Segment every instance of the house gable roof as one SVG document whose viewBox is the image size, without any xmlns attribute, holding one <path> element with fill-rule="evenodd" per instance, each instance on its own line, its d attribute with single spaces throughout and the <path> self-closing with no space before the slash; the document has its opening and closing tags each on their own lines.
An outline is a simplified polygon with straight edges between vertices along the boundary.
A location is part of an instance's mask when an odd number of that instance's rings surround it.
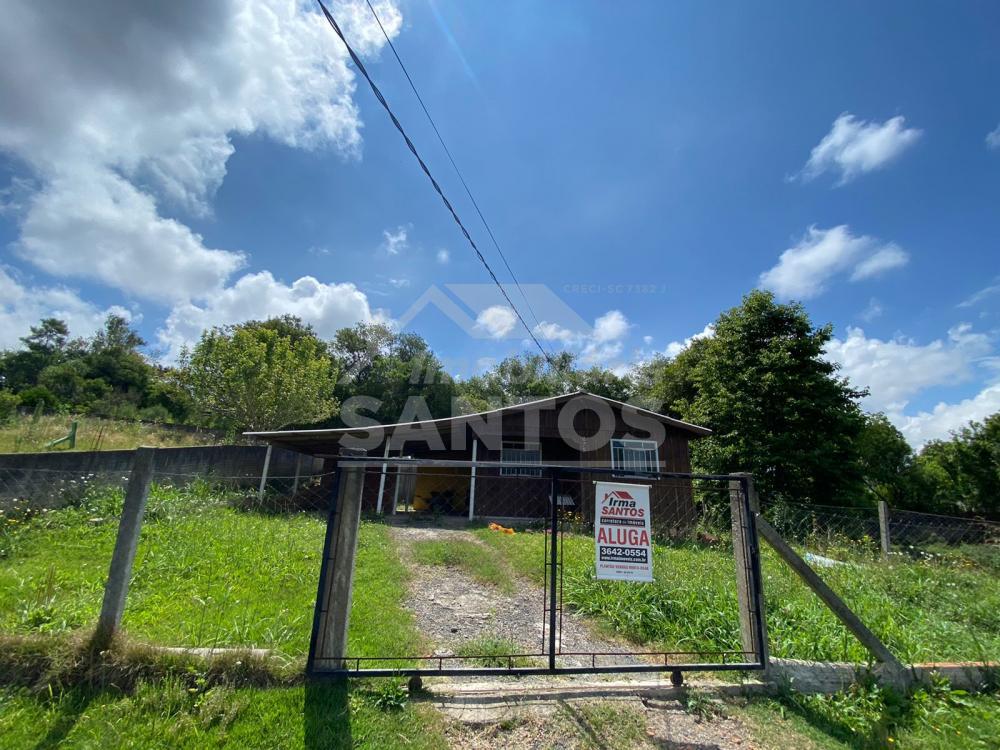
<svg viewBox="0 0 1000 750">
<path fill-rule="evenodd" d="M 579 397 L 591 398 L 605 402 L 617 409 L 628 408 L 638 413 L 657 420 L 670 427 L 687 432 L 696 437 L 711 435 L 711 429 L 696 425 L 629 404 L 585 391 L 579 390 L 573 392 L 476 413 L 405 423 L 322 429 L 265 431 L 243 433 L 247 436 L 297 449 L 307 448 L 311 443 L 327 443 L 331 440 L 347 434 L 367 433 L 381 429 L 391 433 L 403 427 L 455 424 L 480 420 L 486 417 L 528 410 L 533 407 L 541 408 L 548 404 L 557 404 Z"/>
</svg>

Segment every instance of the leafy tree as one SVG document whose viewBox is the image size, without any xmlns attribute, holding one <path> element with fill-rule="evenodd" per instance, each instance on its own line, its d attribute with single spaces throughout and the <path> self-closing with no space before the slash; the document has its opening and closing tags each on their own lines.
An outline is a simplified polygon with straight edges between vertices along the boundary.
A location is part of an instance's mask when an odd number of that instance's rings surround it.
<svg viewBox="0 0 1000 750">
<path fill-rule="evenodd" d="M 856 401 L 863 395 L 837 376 L 837 367 L 822 355 L 832 335 L 830 326 L 814 328 L 801 304 L 778 304 L 769 292 L 755 291 L 745 296 L 741 305 L 721 314 L 715 324 L 715 336 L 698 341 L 684 356 L 657 364 L 664 372 L 646 373 L 645 382 L 653 383 L 652 396 L 663 401 L 683 418 L 713 429 L 713 436 L 692 443 L 693 460 L 700 469 L 715 473 L 751 470 L 765 500 L 781 497 L 792 501 L 841 504 L 855 502 L 862 487 L 855 441 L 864 423 Z"/>
<path fill-rule="evenodd" d="M 64 321 L 54 318 L 45 318 L 36 326 L 30 327 L 30 334 L 20 339 L 27 347 L 29 351 L 42 353 L 50 355 L 63 350 L 67 344 L 69 334 L 67 325 Z"/>
<path fill-rule="evenodd" d="M 399 422 L 409 398 L 418 397 L 423 399 L 432 417 L 451 416 L 455 385 L 423 338 L 411 333 L 397 333 L 385 325 L 363 323 L 351 328 L 342 329 L 337 333 L 332 346 L 332 353 L 339 366 L 342 375 L 336 386 L 336 394 L 341 401 L 352 396 L 367 396 L 377 399 L 381 405 L 373 417 L 383 424 Z"/>
<path fill-rule="evenodd" d="M 906 504 L 913 478 L 913 451 L 899 430 L 881 413 L 864 415 L 864 424 L 857 439 L 860 466 L 864 483 L 870 497 L 874 501 L 882 500 L 897 508 Z"/>
<path fill-rule="evenodd" d="M 996 490 L 1000 485 L 1000 411 L 980 422 L 972 421 L 946 441 L 933 441 L 924 446 L 916 461 L 920 494 L 910 502 L 911 507 L 920 507 L 945 513 L 980 514 L 1000 518 L 1000 496 Z"/>
<path fill-rule="evenodd" d="M 334 397 L 335 367 L 315 336 L 290 336 L 265 323 L 254 322 L 241 325 L 218 328 L 205 332 L 184 365 L 186 381 L 190 388 L 196 407 L 206 419 L 233 431 L 277 429 L 295 424 L 310 423 L 326 418 L 334 411 L 337 402 Z"/>
<path fill-rule="evenodd" d="M 465 381 L 460 388 L 462 398 L 472 412 L 531 401 L 562 394 L 574 389 L 565 374 L 572 369 L 573 356 L 564 352 L 554 357 L 554 367 L 540 355 L 527 354 L 505 358 L 488 371 Z"/>
</svg>

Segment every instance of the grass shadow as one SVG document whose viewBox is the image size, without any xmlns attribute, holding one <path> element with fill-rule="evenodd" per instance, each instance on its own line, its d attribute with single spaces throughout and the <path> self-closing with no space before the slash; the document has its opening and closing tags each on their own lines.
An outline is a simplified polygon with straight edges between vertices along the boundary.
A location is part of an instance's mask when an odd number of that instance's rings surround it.
<svg viewBox="0 0 1000 750">
<path fill-rule="evenodd" d="M 33 750 L 48 750 L 59 747 L 68 736 L 96 696 L 96 690 L 82 688 L 63 693 L 59 698 L 58 712 L 44 737 L 35 744 Z"/>
<path fill-rule="evenodd" d="M 349 693 L 349 682 L 345 679 L 334 680 L 308 680 L 305 685 L 304 712 L 304 747 L 308 750 L 326 750 L 353 747 Z"/>
</svg>

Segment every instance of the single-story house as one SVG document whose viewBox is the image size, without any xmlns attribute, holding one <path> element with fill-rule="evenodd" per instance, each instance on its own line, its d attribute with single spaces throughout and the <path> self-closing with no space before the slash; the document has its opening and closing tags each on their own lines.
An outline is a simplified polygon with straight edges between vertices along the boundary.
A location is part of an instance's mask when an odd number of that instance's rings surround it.
<svg viewBox="0 0 1000 750">
<path fill-rule="evenodd" d="M 591 516 L 592 481 L 609 478 L 606 473 L 587 473 L 588 468 L 614 468 L 616 478 L 650 485 L 653 519 L 678 519 L 691 515 L 692 493 L 690 479 L 637 477 L 626 479 L 632 472 L 661 472 L 690 473 L 689 441 L 710 434 L 711 430 L 655 412 L 583 391 L 579 391 L 488 411 L 436 419 L 416 419 L 389 425 L 366 424 L 334 429 L 272 431 L 246 434 L 268 443 L 334 461 L 343 448 L 366 450 L 369 457 L 390 459 L 385 463 L 367 467 L 362 508 L 369 512 L 395 513 L 397 509 L 430 510 L 473 517 L 538 518 L 547 515 L 552 482 L 544 467 L 551 464 L 576 467 L 578 471 L 562 472 L 558 490 L 560 504 L 581 514 L 585 520 Z M 400 465 L 390 460 L 397 457 L 469 462 L 469 466 Z"/>
</svg>

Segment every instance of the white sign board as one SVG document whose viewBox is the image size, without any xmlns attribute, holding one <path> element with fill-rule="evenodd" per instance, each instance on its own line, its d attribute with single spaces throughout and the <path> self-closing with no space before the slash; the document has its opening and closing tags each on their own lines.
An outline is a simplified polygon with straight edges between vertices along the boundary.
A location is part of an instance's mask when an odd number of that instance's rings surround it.
<svg viewBox="0 0 1000 750">
<path fill-rule="evenodd" d="M 653 580 L 649 494 L 649 487 L 645 485 L 624 484 L 615 482 L 595 482 L 596 492 L 595 523 L 596 575 L 597 579 L 649 582 Z"/>
</svg>

